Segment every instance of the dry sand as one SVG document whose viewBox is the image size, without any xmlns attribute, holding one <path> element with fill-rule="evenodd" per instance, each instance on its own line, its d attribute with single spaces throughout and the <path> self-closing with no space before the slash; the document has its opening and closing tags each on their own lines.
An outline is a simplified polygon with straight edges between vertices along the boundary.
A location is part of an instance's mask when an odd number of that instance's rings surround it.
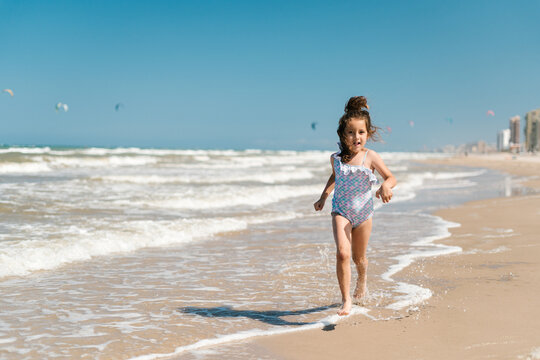
<svg viewBox="0 0 540 360">
<path fill-rule="evenodd" d="M 461 227 L 450 229 L 452 235 L 440 242 L 463 247 L 462 253 L 425 259 L 417 262 L 395 276 L 396 280 L 404 280 L 430 288 L 434 296 L 420 306 L 420 311 L 413 311 L 399 320 L 373 321 L 361 316 L 351 316 L 343 320 L 332 331 L 312 330 L 295 333 L 257 338 L 248 346 L 265 354 L 274 354 L 275 358 L 294 359 L 540 359 L 540 194 L 532 195 L 475 201 L 458 207 L 441 210 L 437 214 L 445 219 L 460 223 Z M 448 164 L 488 167 L 528 178 L 524 185 L 540 189 L 540 157 L 528 156 L 494 155 L 459 157 L 435 161 Z"/>
</svg>

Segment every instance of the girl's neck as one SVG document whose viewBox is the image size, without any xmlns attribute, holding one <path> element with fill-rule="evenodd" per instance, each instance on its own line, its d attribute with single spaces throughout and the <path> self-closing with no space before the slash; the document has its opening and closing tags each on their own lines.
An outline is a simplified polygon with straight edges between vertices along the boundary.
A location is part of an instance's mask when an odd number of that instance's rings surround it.
<svg viewBox="0 0 540 360">
<path fill-rule="evenodd" d="M 349 160 L 347 163 L 349 164 L 352 162 L 359 162 L 357 161 L 353 161 L 356 160 L 357 156 L 361 157 L 368 149 L 364 147 L 365 148 L 363 148 L 357 152 L 354 152 L 350 151 L 350 155 Z M 354 165 L 361 165 L 359 164 L 351 164 Z"/>
<path fill-rule="evenodd" d="M 351 157 L 354 157 L 358 155 L 359 154 L 363 154 L 366 150 L 367 152 L 367 147 L 366 149 L 365 147 L 361 149 L 357 152 L 350 151 Z"/>
</svg>

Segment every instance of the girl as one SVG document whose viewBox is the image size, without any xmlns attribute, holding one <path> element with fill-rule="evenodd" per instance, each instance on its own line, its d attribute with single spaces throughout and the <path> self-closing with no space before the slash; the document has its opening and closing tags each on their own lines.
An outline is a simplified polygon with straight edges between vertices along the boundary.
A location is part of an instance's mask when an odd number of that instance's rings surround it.
<svg viewBox="0 0 540 360">
<path fill-rule="evenodd" d="M 323 209 L 326 199 L 335 187 L 334 196 L 332 202 L 332 216 L 333 234 L 337 249 L 337 261 L 336 270 L 343 303 L 337 314 L 342 315 L 349 315 L 352 305 L 352 299 L 350 293 L 351 270 L 350 265 L 351 254 L 357 269 L 358 276 L 353 297 L 356 303 L 364 297 L 366 290 L 367 270 L 368 262 L 366 256 L 366 250 L 372 227 L 373 203 L 371 187 L 377 181 L 373 171 L 376 170 L 382 177 L 384 181 L 376 193 L 376 197 L 381 199 L 385 203 L 389 202 L 392 197 L 392 189 L 396 184 L 396 180 L 381 158 L 375 151 L 365 148 L 366 142 L 370 139 L 378 139 L 377 128 L 371 122 L 366 98 L 362 96 L 357 96 L 349 99 L 345 109 L 345 113 L 340 119 L 337 131 L 340 141 L 340 152 L 332 154 L 330 158 L 333 172 L 329 179 L 319 200 L 314 203 L 315 210 L 319 211 Z"/>
</svg>

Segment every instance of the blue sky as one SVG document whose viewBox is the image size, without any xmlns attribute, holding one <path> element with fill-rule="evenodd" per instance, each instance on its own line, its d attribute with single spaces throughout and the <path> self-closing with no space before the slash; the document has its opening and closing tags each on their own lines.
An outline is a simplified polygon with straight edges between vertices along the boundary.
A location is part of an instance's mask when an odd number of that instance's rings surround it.
<svg viewBox="0 0 540 360">
<path fill-rule="evenodd" d="M 96 146 L 124 146 L 194 148 L 335 149 L 337 121 L 349 96 L 366 95 L 375 125 L 392 128 L 392 134 L 384 134 L 384 142 L 371 146 L 380 151 L 411 151 L 478 140 L 495 141 L 497 131 L 508 126 L 508 118 L 540 107 L 540 46 L 540 1 L 326 1 L 0 1 L 0 89 L 12 88 L 16 96 L 0 93 L 0 143 Z M 58 101 L 70 105 L 67 113 L 55 113 L 54 106 Z M 116 113 L 113 106 L 120 101 L 126 106 Z M 485 115 L 488 109 L 495 111 L 495 117 Z M 314 132 L 309 125 L 313 122 L 319 123 Z"/>
</svg>

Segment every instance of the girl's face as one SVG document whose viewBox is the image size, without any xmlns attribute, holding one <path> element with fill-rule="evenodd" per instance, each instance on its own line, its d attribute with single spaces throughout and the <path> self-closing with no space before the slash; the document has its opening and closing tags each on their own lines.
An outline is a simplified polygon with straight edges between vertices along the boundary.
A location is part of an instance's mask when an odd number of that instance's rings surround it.
<svg viewBox="0 0 540 360">
<path fill-rule="evenodd" d="M 347 142 L 347 144 L 351 152 L 356 153 L 363 149 L 369 137 L 366 126 L 366 121 L 362 119 L 352 118 L 348 123 L 345 129 L 345 135 Z"/>
</svg>

